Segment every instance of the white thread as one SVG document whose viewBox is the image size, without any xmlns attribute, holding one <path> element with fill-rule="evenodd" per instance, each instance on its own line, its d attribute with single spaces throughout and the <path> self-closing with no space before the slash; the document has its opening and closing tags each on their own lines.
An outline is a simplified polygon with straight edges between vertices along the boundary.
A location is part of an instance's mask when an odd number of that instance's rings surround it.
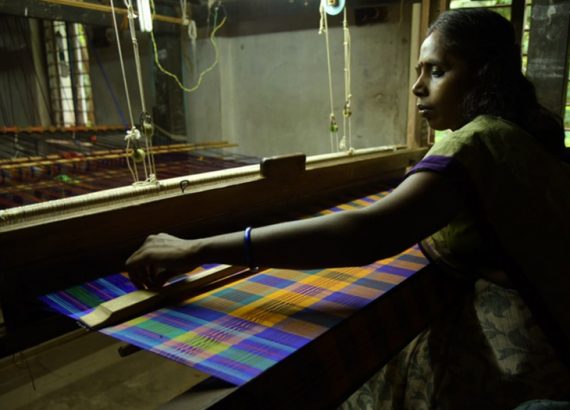
<svg viewBox="0 0 570 410">
<path fill-rule="evenodd" d="M 329 120 L 329 128 L 331 148 L 331 152 L 335 152 L 335 146 L 338 146 L 338 128 L 334 112 L 334 102 L 332 80 L 332 67 L 330 53 L 330 47 L 328 31 L 328 25 L 327 16 L 323 5 L 321 2 L 320 9 L 320 21 L 319 34 L 325 33 L 325 38 L 327 61 L 329 91 L 330 106 L 331 110 Z"/>
<path fill-rule="evenodd" d="M 189 23 L 187 12 L 188 8 L 187 7 L 187 0 L 180 0 L 181 14 L 183 25 L 188 25 Z"/>
<path fill-rule="evenodd" d="M 154 154 L 152 148 L 152 132 L 146 132 L 152 125 L 149 119 L 149 115 L 146 108 L 146 104 L 144 92 L 144 85 L 142 77 L 142 66 L 140 60 L 140 53 L 138 43 L 136 36 L 135 24 L 134 20 L 136 16 L 131 0 L 123 0 L 128 11 L 128 18 L 134 57 L 140 97 L 141 101 L 142 115 L 141 121 L 145 138 L 144 139 L 146 151 L 142 161 L 146 182 L 150 182 L 151 179 L 156 179 L 156 172 L 154 158 Z M 134 168 L 136 168 L 136 164 L 134 164 Z M 152 174 L 154 178 L 150 178 Z"/>
<path fill-rule="evenodd" d="M 110 0 L 111 10 L 117 45 L 118 52 L 121 69 L 125 91 L 131 127 L 135 128 L 134 127 L 134 122 L 131 105 L 127 78 L 124 64 L 124 60 L 122 54 L 122 50 L 120 42 L 119 32 L 116 20 L 114 1 Z M 138 174 L 136 171 L 136 163 L 133 171 L 130 162 L 129 155 L 130 137 L 127 142 L 126 150 L 127 154 L 126 161 L 134 183 L 138 182 Z M 129 135 L 129 131 L 127 131 L 127 135 Z"/>
<path fill-rule="evenodd" d="M 344 12 L 343 26 L 344 40 L 344 59 L 345 67 L 344 65 L 345 83 L 345 104 L 343 110 L 343 137 L 341 142 L 344 142 L 343 146 L 338 145 L 341 150 L 348 150 L 352 149 L 351 126 L 352 106 L 351 102 L 352 98 L 351 89 L 351 40 L 348 25 L 347 11 L 345 7 Z"/>
</svg>

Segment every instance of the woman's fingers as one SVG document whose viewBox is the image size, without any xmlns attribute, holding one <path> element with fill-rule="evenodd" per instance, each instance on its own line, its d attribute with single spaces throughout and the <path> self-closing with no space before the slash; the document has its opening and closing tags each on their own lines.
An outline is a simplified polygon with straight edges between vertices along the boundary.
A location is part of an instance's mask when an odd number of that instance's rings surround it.
<svg viewBox="0 0 570 410">
<path fill-rule="evenodd" d="M 193 268 L 188 262 L 186 256 L 188 241 L 177 238 L 167 234 L 160 234 L 156 235 L 150 235 L 139 249 L 134 252 L 127 260 L 125 264 L 129 277 L 135 286 L 140 289 L 155 289 L 163 286 L 166 281 L 177 274 L 189 271 Z"/>
</svg>

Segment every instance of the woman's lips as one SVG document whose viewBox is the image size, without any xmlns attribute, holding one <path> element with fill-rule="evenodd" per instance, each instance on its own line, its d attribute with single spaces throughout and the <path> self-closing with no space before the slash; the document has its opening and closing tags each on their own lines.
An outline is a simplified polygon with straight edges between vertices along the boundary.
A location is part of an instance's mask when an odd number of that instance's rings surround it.
<svg viewBox="0 0 570 410">
<path fill-rule="evenodd" d="M 424 117 L 428 116 L 433 112 L 433 108 L 429 106 L 418 104 L 417 107 L 419 111 L 420 115 L 424 116 Z"/>
</svg>

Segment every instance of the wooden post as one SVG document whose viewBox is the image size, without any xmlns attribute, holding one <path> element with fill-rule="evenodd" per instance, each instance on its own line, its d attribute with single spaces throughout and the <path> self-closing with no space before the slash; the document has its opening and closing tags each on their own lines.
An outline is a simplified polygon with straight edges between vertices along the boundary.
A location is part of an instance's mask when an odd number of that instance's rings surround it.
<svg viewBox="0 0 570 410">
<path fill-rule="evenodd" d="M 527 75 L 535 85 L 539 102 L 560 116 L 564 116 L 567 86 L 569 48 L 570 44 L 569 37 L 570 3 L 566 0 L 534 0 L 532 7 L 528 59 Z"/>
<path fill-rule="evenodd" d="M 526 4 L 526 0 L 512 0 L 511 7 L 511 22 L 514 28 L 515 32 L 515 38 L 519 44 L 522 44 L 524 29 L 524 17 Z"/>
<path fill-rule="evenodd" d="M 410 45 L 409 86 L 410 91 L 408 107 L 407 144 L 408 148 L 415 148 L 427 145 L 422 141 L 421 128 L 421 120 L 416 108 L 416 98 L 411 93 L 411 88 L 416 79 L 415 65 L 419 56 L 419 51 L 428 26 L 429 8 L 430 0 L 422 0 L 421 5 L 417 3 L 412 3 L 412 9 L 411 26 L 412 28 Z"/>
</svg>

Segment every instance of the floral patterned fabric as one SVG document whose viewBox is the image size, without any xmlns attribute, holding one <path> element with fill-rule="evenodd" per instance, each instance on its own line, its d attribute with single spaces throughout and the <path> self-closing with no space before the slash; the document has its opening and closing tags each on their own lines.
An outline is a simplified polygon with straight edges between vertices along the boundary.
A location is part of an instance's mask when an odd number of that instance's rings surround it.
<svg viewBox="0 0 570 410">
<path fill-rule="evenodd" d="M 519 404 L 528 400 L 539 398 L 562 400 L 570 398 L 570 373 L 559 361 L 528 309 L 516 291 L 498 286 L 482 278 L 475 283 L 474 292 L 463 301 L 461 308 L 452 310 L 413 341 L 346 401 L 340 406 L 340 410 L 390 410 L 394 409 L 411 410 L 441 409 L 446 410 L 476 410 L 513 409 Z"/>
</svg>

